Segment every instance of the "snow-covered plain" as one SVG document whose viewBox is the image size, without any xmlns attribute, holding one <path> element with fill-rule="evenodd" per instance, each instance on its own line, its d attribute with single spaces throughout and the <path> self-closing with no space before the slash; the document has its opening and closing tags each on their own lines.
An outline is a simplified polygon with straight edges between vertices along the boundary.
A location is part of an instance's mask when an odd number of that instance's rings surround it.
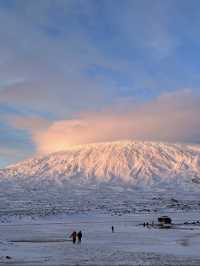
<svg viewBox="0 0 200 266">
<path fill-rule="evenodd" d="M 128 141 L 119 142 L 94 144 L 75 147 L 59 153 L 33 158 L 1 170 L 0 171 L 0 265 L 53 265 L 57 266 L 64 265 L 200 265 L 199 245 L 200 241 L 200 224 L 180 226 L 181 228 L 166 230 L 143 228 L 141 224 L 145 221 L 156 221 L 159 215 L 169 214 L 176 223 L 200 221 L 200 146 L 154 142 Z M 84 233 L 84 239 L 81 245 L 74 245 L 68 241 L 66 236 L 74 229 L 81 229 Z M 110 228 L 112 224 L 116 226 L 116 233 L 112 234 Z M 6 255 L 11 256 L 11 259 L 5 259 Z"/>
<path fill-rule="evenodd" d="M 0 235 L 3 241 L 0 245 L 0 265 L 12 265 L 19 266 L 23 265 L 30 266 L 40 266 L 49 265 L 53 266 L 70 265 L 129 265 L 200 265 L 200 256 L 199 252 L 200 238 L 200 226 L 192 225 L 182 226 L 177 229 L 154 229 L 144 228 L 140 223 L 145 220 L 151 222 L 158 215 L 131 215 L 115 216 L 94 214 L 90 215 L 68 215 L 57 218 L 47 219 L 31 222 L 26 221 L 16 224 L 5 224 L 0 226 Z M 72 244 L 68 237 L 73 230 L 83 230 L 83 240 L 81 244 Z M 183 215 L 171 214 L 175 223 L 182 222 L 183 218 L 189 220 L 191 216 L 196 219 L 198 215 L 193 213 Z M 111 225 L 115 225 L 115 233 L 111 232 Z M 12 259 L 6 259 L 5 256 L 10 256 Z"/>
</svg>

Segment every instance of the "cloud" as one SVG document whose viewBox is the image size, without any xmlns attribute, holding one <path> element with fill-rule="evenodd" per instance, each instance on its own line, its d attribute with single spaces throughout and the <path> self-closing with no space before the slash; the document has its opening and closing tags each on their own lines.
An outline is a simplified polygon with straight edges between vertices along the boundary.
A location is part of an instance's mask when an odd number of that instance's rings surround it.
<svg viewBox="0 0 200 266">
<path fill-rule="evenodd" d="M 108 65 L 107 61 L 99 50 L 90 41 L 79 20 L 79 16 L 86 11 L 73 5 L 73 1 L 43 1 L 38 4 L 31 2 L 22 1 L 11 8 L 2 8 L 0 5 L 0 24 L 5 26 L 0 26 L 0 35 L 2 36 L 0 46 L 0 103 L 8 103 L 11 105 L 20 106 L 21 109 L 30 108 L 37 110 L 48 111 L 62 116 L 81 109 L 102 105 L 108 98 L 107 88 L 103 82 L 94 78 L 88 78 L 86 72 L 90 65 L 94 64 Z M 113 65 L 110 61 L 109 66 Z M 58 31 L 57 36 L 55 31 Z"/>
<path fill-rule="evenodd" d="M 187 142 L 200 141 L 200 122 L 199 118 L 200 108 L 200 99 L 199 95 L 193 95 L 189 89 L 181 92 L 163 94 L 156 99 L 146 103 L 140 104 L 134 104 L 129 103 L 129 106 L 118 108 L 118 105 L 100 112 L 91 112 L 80 114 L 77 119 L 56 121 L 52 123 L 47 123 L 45 127 L 43 122 L 41 126 L 41 121 L 35 121 L 35 126 L 29 121 L 26 122 L 19 119 L 15 126 L 28 128 L 32 134 L 32 140 L 36 145 L 38 153 L 43 154 L 64 150 L 69 147 L 74 145 L 97 142 L 111 141 L 125 139 L 153 140 Z M 30 122 L 31 126 L 27 126 Z"/>
<path fill-rule="evenodd" d="M 7 119 L 12 126 L 19 129 L 24 129 L 28 131 L 29 132 L 36 132 L 44 130 L 50 125 L 50 122 L 48 120 L 38 117 L 31 117 L 13 116 L 9 116 L 11 117 L 7 117 Z"/>
<path fill-rule="evenodd" d="M 118 1 L 73 1 L 42 1 L 38 3 L 23 1 L 14 1 L 10 8 L 0 7 L 0 33 L 1 37 L 0 50 L 0 80 L 4 86 L 0 90 L 0 103 L 7 103 L 25 108 L 49 111 L 62 117 L 81 110 L 97 109 L 112 103 L 112 99 L 117 97 L 121 92 L 119 87 L 128 85 L 131 89 L 129 93 L 138 92 L 143 87 L 155 87 L 157 77 L 153 77 L 148 68 L 149 58 L 151 62 L 151 69 L 155 58 L 166 57 L 176 46 L 176 42 L 168 30 L 170 8 L 165 8 L 167 4 L 150 4 L 144 0 L 142 4 L 128 0 L 123 4 Z M 88 70 L 96 68 L 105 70 L 95 76 L 88 76 Z"/>
</svg>

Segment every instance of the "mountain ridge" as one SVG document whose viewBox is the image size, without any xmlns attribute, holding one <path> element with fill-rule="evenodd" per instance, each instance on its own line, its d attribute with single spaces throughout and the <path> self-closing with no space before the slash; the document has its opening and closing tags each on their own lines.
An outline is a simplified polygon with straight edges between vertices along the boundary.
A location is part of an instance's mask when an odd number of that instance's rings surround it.
<svg viewBox="0 0 200 266">
<path fill-rule="evenodd" d="M 134 141 L 126 140 L 111 142 L 95 143 L 75 146 L 66 150 L 43 156 L 34 157 L 10 166 L 4 169 L 0 170 L 0 180 L 8 179 L 9 180 L 30 180 L 35 182 L 43 180 L 61 184 L 68 182 L 80 184 L 99 183 L 109 183 L 113 184 L 117 183 L 134 186 L 171 186 L 186 185 L 195 183 L 196 184 L 200 183 L 200 145 L 171 143 L 150 141 Z"/>
</svg>

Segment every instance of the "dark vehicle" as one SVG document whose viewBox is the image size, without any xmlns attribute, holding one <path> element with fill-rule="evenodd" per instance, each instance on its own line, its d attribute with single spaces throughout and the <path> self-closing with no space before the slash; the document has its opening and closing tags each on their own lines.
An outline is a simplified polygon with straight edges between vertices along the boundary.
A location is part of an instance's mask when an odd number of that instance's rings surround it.
<svg viewBox="0 0 200 266">
<path fill-rule="evenodd" d="M 167 228 L 171 227 L 172 221 L 170 217 L 166 216 L 162 216 L 158 218 L 159 226 Z"/>
</svg>

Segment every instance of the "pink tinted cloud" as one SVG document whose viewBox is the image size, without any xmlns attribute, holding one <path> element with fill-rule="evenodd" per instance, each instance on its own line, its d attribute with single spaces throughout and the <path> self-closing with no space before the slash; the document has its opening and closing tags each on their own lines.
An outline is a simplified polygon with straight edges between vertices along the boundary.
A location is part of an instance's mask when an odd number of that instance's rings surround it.
<svg viewBox="0 0 200 266">
<path fill-rule="evenodd" d="M 80 115 L 79 119 L 75 120 L 67 120 L 55 121 L 44 130 L 33 130 L 32 133 L 33 140 L 37 146 L 38 153 L 48 153 L 63 150 L 73 145 L 97 142 L 111 141 L 125 139 L 157 140 L 168 141 L 186 141 L 190 142 L 199 140 L 200 134 L 200 121 L 199 116 L 200 112 L 199 97 L 193 97 L 190 91 L 186 91 L 179 93 L 165 94 L 156 99 L 151 102 L 140 105 L 128 106 L 123 111 L 121 107 L 119 112 L 116 106 L 98 113 L 87 113 Z"/>
<path fill-rule="evenodd" d="M 34 132 L 38 132 L 44 130 L 46 130 L 50 124 L 50 122 L 45 119 L 38 117 L 29 117 L 11 116 L 13 117 L 8 117 L 8 119 L 11 125 L 17 128 L 24 129 L 25 129 L 30 132 L 34 134 Z"/>
</svg>

